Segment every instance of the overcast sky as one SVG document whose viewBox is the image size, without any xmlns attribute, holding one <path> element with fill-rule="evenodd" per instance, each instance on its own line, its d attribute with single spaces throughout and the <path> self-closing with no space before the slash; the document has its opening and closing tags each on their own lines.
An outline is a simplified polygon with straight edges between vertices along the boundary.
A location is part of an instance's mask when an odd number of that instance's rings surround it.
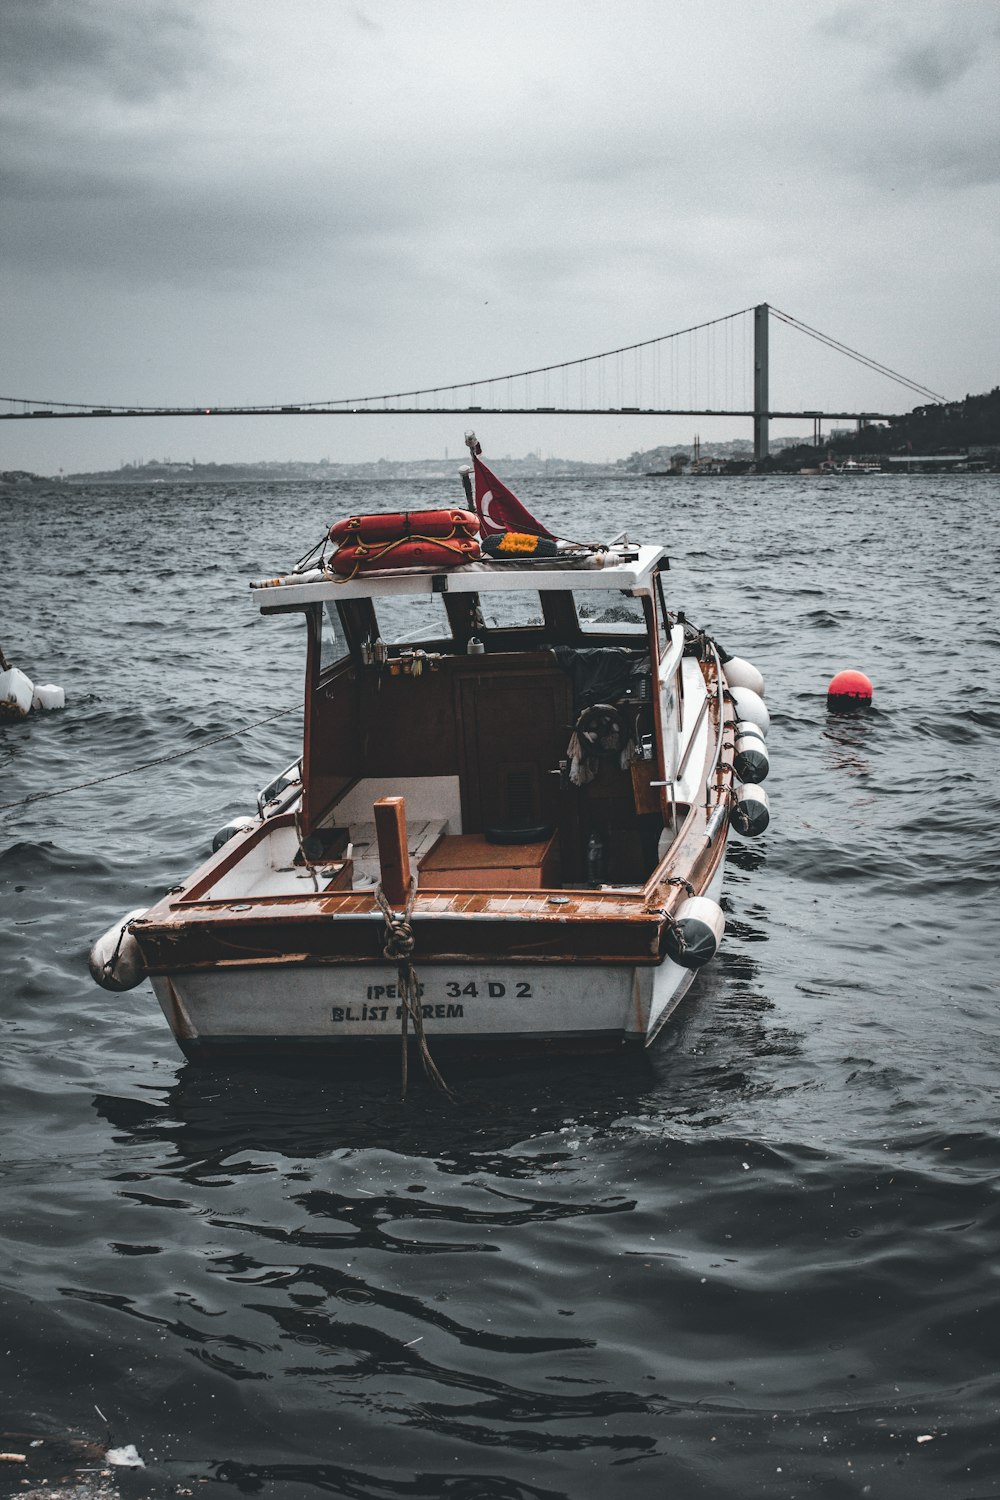
<svg viewBox="0 0 1000 1500">
<path fill-rule="evenodd" d="M 124 405 L 278 403 L 341 398 L 486 377 L 612 349 L 767 301 L 951 398 L 1000 381 L 997 280 L 1000 5 L 990 0 L 358 0 L 1 0 L 0 17 L 2 395 Z M 342 417 L 0 423 L 0 467 L 56 473 L 166 455 L 200 459 L 417 457 L 461 450 L 463 419 Z M 488 456 L 533 450 L 597 460 L 693 436 L 750 436 L 741 421 L 483 417 L 476 423 Z M 907 410 L 919 399 L 779 326 L 772 335 L 773 405 Z"/>
</svg>

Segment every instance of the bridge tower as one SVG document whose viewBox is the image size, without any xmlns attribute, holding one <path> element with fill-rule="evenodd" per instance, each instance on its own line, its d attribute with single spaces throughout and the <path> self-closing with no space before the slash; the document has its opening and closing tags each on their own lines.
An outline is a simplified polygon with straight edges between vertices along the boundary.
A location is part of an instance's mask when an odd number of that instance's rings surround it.
<svg viewBox="0 0 1000 1500">
<path fill-rule="evenodd" d="M 769 456 L 769 358 L 768 353 L 769 305 L 765 303 L 754 307 L 754 460 L 758 464 Z"/>
</svg>

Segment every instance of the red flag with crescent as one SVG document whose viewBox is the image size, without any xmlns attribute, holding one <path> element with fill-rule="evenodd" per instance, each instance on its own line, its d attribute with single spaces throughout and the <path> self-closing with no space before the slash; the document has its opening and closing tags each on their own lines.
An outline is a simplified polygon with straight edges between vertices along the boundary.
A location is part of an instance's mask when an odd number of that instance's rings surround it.
<svg viewBox="0 0 1000 1500">
<path fill-rule="evenodd" d="M 475 507 L 479 517 L 481 534 L 485 537 L 508 531 L 522 532 L 553 539 L 553 534 L 533 517 L 516 497 L 490 470 L 477 455 L 473 454 L 475 485 Z"/>
</svg>

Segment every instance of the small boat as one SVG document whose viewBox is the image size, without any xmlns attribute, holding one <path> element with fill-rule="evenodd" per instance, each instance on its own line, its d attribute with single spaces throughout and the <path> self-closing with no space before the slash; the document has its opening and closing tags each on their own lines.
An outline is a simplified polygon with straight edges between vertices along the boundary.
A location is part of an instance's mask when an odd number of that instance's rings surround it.
<svg viewBox="0 0 1000 1500">
<path fill-rule="evenodd" d="M 219 831 L 210 858 L 153 906 L 116 922 L 93 947 L 90 971 L 108 989 L 127 989 L 147 976 L 182 1051 L 191 1059 L 323 1052 L 349 1058 L 417 1045 L 427 1065 L 429 1054 L 575 1051 L 650 1045 L 724 936 L 721 890 L 730 829 L 752 838 L 767 827 L 767 714 L 759 672 L 722 649 L 669 604 L 666 550 L 627 539 L 580 544 L 550 537 L 481 462 L 474 445 L 476 493 L 465 469 L 467 508 L 349 519 L 333 526 L 333 557 L 308 555 L 294 572 L 251 585 L 253 602 L 265 615 L 301 613 L 307 623 L 302 757 L 262 790 L 256 812 Z"/>
<path fill-rule="evenodd" d="M 825 475 L 830 474 L 853 476 L 879 474 L 883 472 L 883 467 L 880 461 L 873 459 L 859 459 L 849 458 L 842 460 L 837 460 L 829 458 L 820 465 L 820 472 Z"/>
</svg>

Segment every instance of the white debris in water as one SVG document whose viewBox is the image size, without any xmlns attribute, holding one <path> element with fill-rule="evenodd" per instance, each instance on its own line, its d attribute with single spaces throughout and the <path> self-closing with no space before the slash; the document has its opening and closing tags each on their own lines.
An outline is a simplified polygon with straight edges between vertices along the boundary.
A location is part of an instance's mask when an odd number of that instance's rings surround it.
<svg viewBox="0 0 1000 1500">
<path fill-rule="evenodd" d="M 146 1467 L 134 1444 L 128 1444 L 122 1447 L 108 1450 L 106 1457 L 106 1462 L 113 1466 L 131 1467 L 135 1468 Z"/>
<path fill-rule="evenodd" d="M 35 683 L 33 688 L 32 701 L 32 708 L 37 711 L 48 711 L 61 709 L 65 708 L 65 693 L 62 687 L 51 684 L 39 684 Z"/>
</svg>

